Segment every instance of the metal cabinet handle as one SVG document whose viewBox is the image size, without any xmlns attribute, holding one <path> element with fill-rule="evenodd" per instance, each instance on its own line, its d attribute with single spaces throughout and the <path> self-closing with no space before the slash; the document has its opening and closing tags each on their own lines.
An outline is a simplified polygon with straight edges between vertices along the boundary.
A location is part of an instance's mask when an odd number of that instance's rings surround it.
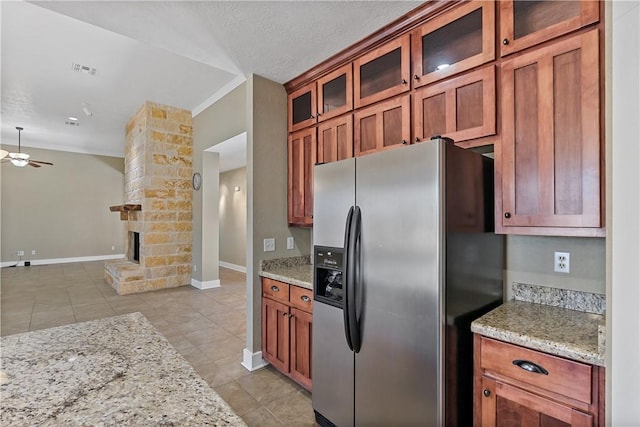
<svg viewBox="0 0 640 427">
<path fill-rule="evenodd" d="M 536 363 L 525 360 L 513 360 L 512 363 L 517 366 L 526 371 L 532 373 L 548 375 L 548 371 L 544 368 Z"/>
<path fill-rule="evenodd" d="M 415 81 L 419 80 L 419 76 L 417 74 L 415 75 L 414 76 L 414 80 L 417 80 Z"/>
<path fill-rule="evenodd" d="M 409 143 L 407 141 L 403 139 L 402 142 L 403 145 L 407 145 Z"/>
<path fill-rule="evenodd" d="M 305 302 L 309 302 L 310 300 L 309 296 L 305 295 L 302 295 L 300 298 L 301 300 Z"/>
<path fill-rule="evenodd" d="M 288 313 L 283 313 L 283 315 L 282 313 L 283 317 L 288 315 Z"/>
<path fill-rule="evenodd" d="M 291 318 L 295 315 L 292 314 L 287 315 L 290 317 L 288 318 Z"/>
<path fill-rule="evenodd" d="M 418 137 L 416 137 L 415 140 L 415 142 L 420 142 L 420 138 Z"/>
<path fill-rule="evenodd" d="M 483 390 L 483 394 L 485 397 L 489 397 L 491 394 L 490 390 L 486 389 Z"/>
<path fill-rule="evenodd" d="M 402 79 L 401 83 L 404 85 L 405 84 L 407 84 L 407 80 L 406 79 Z"/>
<path fill-rule="evenodd" d="M 272 287 L 271 285 L 271 290 L 275 292 L 278 292 L 280 290 L 277 286 L 273 285 Z"/>
<path fill-rule="evenodd" d="M 509 40 L 505 38 L 504 40 L 503 38 L 502 44 L 505 45 L 505 46 L 509 44 Z"/>
<path fill-rule="evenodd" d="M 509 212 L 505 212 L 504 217 L 507 219 L 511 218 L 511 213 Z"/>
</svg>

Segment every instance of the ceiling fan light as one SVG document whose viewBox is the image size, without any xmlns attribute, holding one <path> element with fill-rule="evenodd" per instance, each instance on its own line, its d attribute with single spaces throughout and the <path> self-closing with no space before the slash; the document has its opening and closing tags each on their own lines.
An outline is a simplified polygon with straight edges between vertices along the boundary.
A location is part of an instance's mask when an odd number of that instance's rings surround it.
<svg viewBox="0 0 640 427">
<path fill-rule="evenodd" d="M 9 155 L 10 159 L 15 160 L 28 160 L 30 157 L 31 156 L 27 153 L 17 152 L 19 153 L 9 153 Z"/>
<path fill-rule="evenodd" d="M 28 159 L 18 158 L 10 158 L 10 162 L 15 166 L 19 167 L 23 167 L 27 165 L 29 162 L 29 160 Z"/>
</svg>

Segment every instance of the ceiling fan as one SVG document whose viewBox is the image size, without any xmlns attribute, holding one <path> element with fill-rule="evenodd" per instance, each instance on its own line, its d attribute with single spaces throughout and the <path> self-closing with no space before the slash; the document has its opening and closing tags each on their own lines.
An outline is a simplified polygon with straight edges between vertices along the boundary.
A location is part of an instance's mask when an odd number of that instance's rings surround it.
<svg viewBox="0 0 640 427">
<path fill-rule="evenodd" d="M 53 163 L 35 160 L 31 160 L 29 154 L 21 152 L 21 131 L 24 129 L 21 127 L 15 127 L 18 131 L 18 153 L 10 152 L 4 150 L 0 150 L 0 159 L 2 159 L 2 162 L 10 161 L 13 165 L 19 167 L 23 167 L 27 165 L 38 168 L 42 165 L 53 165 Z"/>
</svg>

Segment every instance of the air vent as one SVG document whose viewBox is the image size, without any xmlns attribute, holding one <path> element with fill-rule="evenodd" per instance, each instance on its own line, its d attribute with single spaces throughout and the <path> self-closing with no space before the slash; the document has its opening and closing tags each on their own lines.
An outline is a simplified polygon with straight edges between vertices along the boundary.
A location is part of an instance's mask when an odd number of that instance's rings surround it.
<svg viewBox="0 0 640 427">
<path fill-rule="evenodd" d="M 76 72 L 83 73 L 81 74 L 95 75 L 97 70 L 94 68 L 88 66 L 75 63 L 73 63 L 72 66 L 72 70 Z"/>
<path fill-rule="evenodd" d="M 67 120 L 66 122 L 65 120 L 65 124 L 71 126 L 80 126 L 80 123 L 76 121 Z"/>
</svg>

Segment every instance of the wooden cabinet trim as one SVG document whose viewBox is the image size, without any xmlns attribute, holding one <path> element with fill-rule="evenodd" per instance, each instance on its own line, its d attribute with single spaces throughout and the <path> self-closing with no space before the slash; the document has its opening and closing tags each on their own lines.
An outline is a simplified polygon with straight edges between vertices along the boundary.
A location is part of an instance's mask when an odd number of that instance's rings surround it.
<svg viewBox="0 0 640 427">
<path fill-rule="evenodd" d="M 472 1 L 464 4 L 437 17 L 427 21 L 411 33 L 413 74 L 412 83 L 413 87 L 417 88 L 454 75 L 491 61 L 495 59 L 495 15 L 495 1 Z M 475 55 L 455 63 L 444 69 L 424 74 L 422 56 L 422 37 L 474 11 L 482 7 L 482 51 Z"/>
</svg>

